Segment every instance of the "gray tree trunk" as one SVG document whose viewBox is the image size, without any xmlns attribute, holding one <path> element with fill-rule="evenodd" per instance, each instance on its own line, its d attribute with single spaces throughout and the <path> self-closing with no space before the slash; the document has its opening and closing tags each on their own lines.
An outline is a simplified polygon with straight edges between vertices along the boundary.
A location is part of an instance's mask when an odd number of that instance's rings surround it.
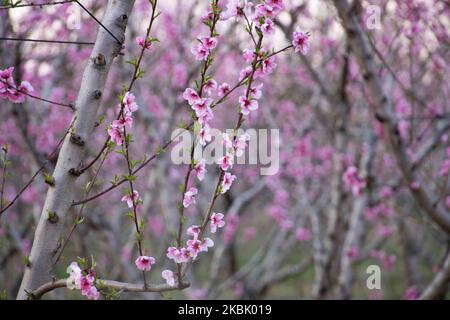
<svg viewBox="0 0 450 320">
<path fill-rule="evenodd" d="M 77 99 L 73 127 L 71 134 L 67 136 L 63 144 L 53 175 L 55 182 L 54 187 L 49 187 L 45 202 L 35 234 L 28 265 L 25 271 L 17 298 L 22 299 L 27 299 L 30 292 L 47 282 L 52 280 L 52 270 L 53 260 L 57 251 L 65 220 L 74 198 L 74 193 L 77 176 L 73 172 L 80 164 L 84 157 L 86 145 L 92 133 L 101 99 L 101 93 L 104 88 L 108 73 L 113 60 L 121 50 L 121 45 L 103 28 L 99 27 L 96 41 L 90 58 L 85 69 Z M 123 42 L 126 25 L 134 4 L 135 0 L 109 0 L 102 22 L 104 26 L 114 34 L 116 38 Z"/>
</svg>

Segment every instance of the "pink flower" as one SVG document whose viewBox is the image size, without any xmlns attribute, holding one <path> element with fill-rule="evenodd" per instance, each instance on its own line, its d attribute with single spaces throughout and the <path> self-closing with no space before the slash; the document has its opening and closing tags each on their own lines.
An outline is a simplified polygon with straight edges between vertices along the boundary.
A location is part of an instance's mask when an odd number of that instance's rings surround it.
<svg viewBox="0 0 450 320">
<path fill-rule="evenodd" d="M 199 192 L 198 191 L 195 187 L 192 187 L 184 194 L 183 205 L 186 209 L 188 207 L 192 204 L 194 204 L 196 203 L 195 199 L 195 195 Z"/>
<path fill-rule="evenodd" d="M 221 186 L 221 193 L 223 194 L 227 192 L 230 188 L 232 184 L 236 178 L 236 176 L 228 172 L 227 171 L 224 175 L 223 180 Z"/>
<path fill-rule="evenodd" d="M 233 147 L 233 141 L 232 143 L 231 139 L 227 133 L 222 133 L 222 144 L 228 149 Z"/>
<path fill-rule="evenodd" d="M 196 259 L 199 253 L 202 252 L 207 252 L 209 247 L 213 247 L 214 243 L 210 238 L 204 238 L 203 241 L 196 239 L 192 239 L 187 241 L 187 249 L 189 252 L 192 259 Z"/>
<path fill-rule="evenodd" d="M 136 44 L 146 49 L 150 49 L 151 45 L 151 41 L 145 41 L 147 40 L 143 37 L 140 36 L 136 37 Z"/>
<path fill-rule="evenodd" d="M 365 188 L 366 184 L 365 180 L 359 177 L 357 168 L 353 166 L 349 166 L 351 167 L 348 167 L 343 176 L 343 180 L 346 185 L 351 189 L 352 193 L 354 196 L 358 196 L 362 194 L 362 190 Z"/>
<path fill-rule="evenodd" d="M 254 111 L 258 109 L 258 101 L 256 100 L 251 100 L 245 97 L 246 96 L 241 96 L 240 98 L 239 96 L 239 101 L 241 108 L 241 113 L 246 116 L 250 114 L 251 111 Z"/>
<path fill-rule="evenodd" d="M 198 121 L 201 125 L 205 125 L 211 121 L 214 117 L 214 115 L 212 109 L 208 107 L 202 114 L 198 116 Z"/>
<path fill-rule="evenodd" d="M 163 270 L 162 273 L 162 278 L 166 280 L 166 283 L 170 286 L 175 286 L 175 277 L 173 272 L 169 270 Z"/>
<path fill-rule="evenodd" d="M 237 157 L 241 157 L 244 153 L 245 148 L 247 145 L 247 141 L 251 140 L 250 139 L 250 137 L 248 134 L 244 134 L 240 136 L 234 141 L 234 147 L 233 145 Z"/>
<path fill-rule="evenodd" d="M 262 61 L 262 71 L 264 75 L 268 75 L 272 73 L 275 69 L 277 65 L 275 62 L 275 57 L 273 56 L 270 57 Z"/>
<path fill-rule="evenodd" d="M 200 40 L 205 49 L 209 50 L 213 50 L 217 46 L 218 42 L 217 38 L 213 37 L 205 37 Z"/>
<path fill-rule="evenodd" d="M 210 133 L 210 129 L 209 125 L 205 124 L 200 130 L 198 136 L 199 134 L 200 144 L 203 146 L 205 146 L 208 141 L 209 143 L 212 139 L 212 137 Z"/>
<path fill-rule="evenodd" d="M 183 98 L 188 101 L 188 102 L 191 106 L 199 100 L 200 98 L 199 94 L 194 90 L 195 89 L 190 88 L 185 89 L 185 90 L 183 94 Z"/>
<path fill-rule="evenodd" d="M 226 155 L 218 160 L 217 163 L 223 171 L 229 170 L 228 169 L 233 167 L 233 157 L 231 154 L 227 153 Z"/>
<path fill-rule="evenodd" d="M 218 91 L 218 96 L 221 97 L 225 96 L 230 90 L 230 85 L 227 83 L 225 82 L 219 86 Z"/>
<path fill-rule="evenodd" d="M 201 251 L 203 252 L 207 252 L 209 247 L 213 247 L 214 245 L 214 241 L 209 238 L 204 238 L 202 242 L 201 243 Z"/>
<path fill-rule="evenodd" d="M 77 262 L 72 262 L 69 266 L 66 271 L 69 275 L 69 276 L 66 281 L 67 288 L 71 290 L 78 289 L 82 288 L 81 287 L 81 281 L 82 277 L 83 277 L 81 268 L 78 266 Z"/>
<path fill-rule="evenodd" d="M 407 288 L 405 292 L 404 297 L 407 300 L 415 300 L 419 297 L 419 293 L 416 287 L 415 286 L 411 286 Z"/>
<path fill-rule="evenodd" d="M 93 300 L 98 300 L 100 294 L 98 290 L 95 286 L 91 286 L 81 291 L 83 295 L 85 295 L 88 299 Z"/>
<path fill-rule="evenodd" d="M 31 93 L 34 92 L 34 89 L 31 84 L 27 81 L 22 81 L 18 89 L 23 92 L 27 93 Z"/>
<path fill-rule="evenodd" d="M 296 239 L 300 242 L 305 242 L 310 240 L 311 238 L 311 234 L 310 230 L 306 228 L 301 227 L 296 230 Z"/>
<path fill-rule="evenodd" d="M 199 117 L 209 110 L 212 102 L 212 99 L 208 98 L 200 98 L 202 99 L 198 99 L 192 106 L 192 108 L 195 112 L 197 117 Z"/>
<path fill-rule="evenodd" d="M 134 190 L 133 193 L 133 195 L 126 195 L 121 198 L 122 203 L 123 202 L 127 202 L 127 204 L 129 208 L 133 208 L 133 204 L 135 204 L 136 205 L 139 200 L 139 194 L 137 190 Z"/>
<path fill-rule="evenodd" d="M 217 228 L 221 228 L 225 226 L 224 215 L 221 213 L 213 213 L 210 218 L 210 223 L 211 233 L 216 233 L 217 229 Z"/>
<path fill-rule="evenodd" d="M 138 110 L 138 104 L 137 106 L 135 95 L 130 92 L 126 92 L 123 99 L 124 109 L 125 113 L 132 113 Z"/>
<path fill-rule="evenodd" d="M 266 18 L 264 23 L 261 26 L 261 31 L 266 35 L 270 35 L 274 33 L 275 31 L 274 24 L 272 20 L 268 18 Z"/>
<path fill-rule="evenodd" d="M 240 71 L 239 81 L 241 81 L 249 77 L 251 74 L 253 70 L 251 66 L 249 66 L 244 69 Z"/>
<path fill-rule="evenodd" d="M 410 188 L 415 191 L 416 191 L 420 189 L 420 183 L 418 181 L 414 181 L 410 184 Z"/>
<path fill-rule="evenodd" d="M 196 259 L 199 252 L 200 253 L 202 250 L 202 243 L 200 240 L 196 239 L 192 239 L 187 241 L 187 249 L 189 252 L 192 259 Z"/>
<path fill-rule="evenodd" d="M 112 123 L 112 128 L 122 129 L 126 125 L 131 128 L 133 123 L 133 119 L 131 116 L 127 115 L 118 120 L 114 120 Z"/>
<path fill-rule="evenodd" d="M 204 90 L 208 93 L 206 94 L 211 95 L 213 91 L 217 90 L 218 85 L 216 81 L 213 79 L 209 79 L 204 85 Z"/>
<path fill-rule="evenodd" d="M 202 44 L 197 44 L 199 45 L 194 45 L 191 49 L 192 54 L 194 54 L 195 58 L 195 59 L 200 61 L 203 60 L 207 60 L 209 54 L 209 50 Z"/>
<path fill-rule="evenodd" d="M 293 39 L 292 44 L 294 47 L 295 52 L 299 52 L 304 55 L 307 55 L 310 49 L 309 36 L 308 34 L 303 32 L 298 29 L 298 30 L 293 33 Z"/>
<path fill-rule="evenodd" d="M 260 84 L 256 86 L 252 87 L 251 86 L 250 93 L 252 97 L 252 98 L 256 99 L 260 99 L 262 95 L 262 91 L 263 83 Z"/>
<path fill-rule="evenodd" d="M 199 181 L 203 181 L 206 172 L 207 172 L 206 168 L 206 164 L 205 159 L 201 159 L 194 167 L 193 170 L 197 177 Z"/>
<path fill-rule="evenodd" d="M 108 129 L 108 134 L 113 142 L 118 146 L 120 146 L 123 144 L 123 140 L 122 133 L 120 129 L 116 127 L 112 127 Z"/>
<path fill-rule="evenodd" d="M 177 260 L 179 259 L 180 255 L 180 251 L 175 247 L 169 247 L 167 250 L 166 256 L 170 259 L 173 260 L 178 263 Z"/>
<path fill-rule="evenodd" d="M 254 58 L 255 60 L 256 55 L 255 51 L 251 49 L 245 49 L 243 52 L 243 56 L 245 61 L 249 63 L 253 62 Z"/>
<path fill-rule="evenodd" d="M 247 1 L 248 0 L 229 0 L 227 6 L 227 10 L 225 11 L 221 14 L 221 20 L 225 20 L 229 19 L 233 17 L 236 19 L 240 19 L 244 17 L 243 11 L 247 16 L 251 16 L 251 9 L 253 5 L 252 3 Z"/>
<path fill-rule="evenodd" d="M 178 262 L 176 261 L 178 263 L 185 263 L 189 261 L 192 258 L 191 255 L 190 251 L 186 248 L 181 248 L 180 250 L 180 254 L 178 260 Z"/>
<path fill-rule="evenodd" d="M 201 229 L 199 226 L 194 225 L 192 226 L 187 229 L 187 233 L 188 235 L 194 237 L 192 238 L 197 239 L 200 233 Z"/>
<path fill-rule="evenodd" d="M 140 270 L 145 271 L 149 271 L 151 270 L 151 266 L 156 263 L 156 262 L 155 258 L 148 256 L 139 256 L 135 261 L 136 267 Z"/>
<path fill-rule="evenodd" d="M 359 248 L 357 246 L 353 245 L 346 253 L 347 257 L 351 260 L 355 260 L 358 257 L 359 253 Z"/>
</svg>

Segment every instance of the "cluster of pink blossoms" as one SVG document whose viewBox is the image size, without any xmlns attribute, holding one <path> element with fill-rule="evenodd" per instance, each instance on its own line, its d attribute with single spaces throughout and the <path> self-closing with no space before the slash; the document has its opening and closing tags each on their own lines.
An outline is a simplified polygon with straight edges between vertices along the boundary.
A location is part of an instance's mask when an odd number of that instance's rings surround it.
<svg viewBox="0 0 450 320">
<path fill-rule="evenodd" d="M 31 84 L 27 81 L 22 81 L 20 85 L 16 87 L 16 84 L 12 76 L 13 76 L 14 67 L 10 67 L 4 70 L 0 70 L 0 98 L 7 99 L 14 103 L 24 103 L 26 96 L 26 94 L 30 93 L 34 91 L 34 89 Z"/>
<path fill-rule="evenodd" d="M 93 270 L 89 270 L 88 272 L 83 272 L 77 263 L 78 262 L 72 262 L 67 269 L 69 276 L 66 281 L 67 288 L 71 290 L 75 289 L 80 290 L 82 295 L 86 296 L 89 300 L 97 300 L 100 294 L 98 290 L 95 286 L 95 274 Z"/>
<path fill-rule="evenodd" d="M 108 133 L 111 139 L 116 145 L 121 146 L 124 141 L 124 132 L 125 126 L 132 127 L 133 123 L 133 119 L 132 114 L 139 108 L 135 100 L 135 95 L 129 92 L 126 92 L 122 101 L 123 105 L 123 114 L 121 118 L 113 121 L 109 129 L 108 128 Z M 119 105 L 119 111 L 122 107 L 122 105 Z"/>
<path fill-rule="evenodd" d="M 349 166 L 343 175 L 343 180 L 346 185 L 351 189 L 352 193 L 354 196 L 358 196 L 362 194 L 362 190 L 366 187 L 366 181 L 359 176 L 357 168 L 353 166 Z"/>
</svg>

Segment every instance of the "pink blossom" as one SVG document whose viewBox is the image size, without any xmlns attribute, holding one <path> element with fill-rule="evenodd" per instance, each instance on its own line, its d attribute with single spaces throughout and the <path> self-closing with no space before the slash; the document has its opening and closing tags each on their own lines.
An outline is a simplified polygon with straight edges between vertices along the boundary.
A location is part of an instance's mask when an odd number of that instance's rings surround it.
<svg viewBox="0 0 450 320">
<path fill-rule="evenodd" d="M 351 260 L 355 260 L 359 255 L 359 250 L 358 246 L 354 245 L 350 247 L 350 248 L 346 253 L 347 257 Z"/>
<path fill-rule="evenodd" d="M 204 252 L 208 252 L 208 248 L 213 247 L 214 245 L 214 243 L 212 239 L 208 238 L 204 238 L 202 242 L 201 243 L 201 251 Z"/>
<path fill-rule="evenodd" d="M 196 239 L 192 239 L 187 241 L 187 249 L 189 252 L 192 259 L 196 259 L 198 255 L 202 250 L 202 243 L 200 240 Z"/>
<path fill-rule="evenodd" d="M 175 286 L 175 277 L 173 272 L 169 270 L 163 270 L 162 273 L 162 278 L 166 280 L 166 283 L 170 286 Z"/>
<path fill-rule="evenodd" d="M 133 119 L 131 116 L 127 115 L 126 115 L 118 120 L 114 120 L 112 123 L 112 128 L 122 129 L 123 127 L 127 126 L 131 128 L 133 123 Z"/>
<path fill-rule="evenodd" d="M 118 146 L 121 146 L 123 143 L 123 138 L 121 130 L 117 127 L 112 127 L 108 129 L 108 134 L 113 142 Z"/>
<path fill-rule="evenodd" d="M 213 139 L 210 133 L 210 129 L 209 125 L 205 124 L 200 130 L 198 135 L 200 140 L 200 144 L 203 146 L 204 146 Z"/>
<path fill-rule="evenodd" d="M 247 63 L 251 63 L 255 59 L 256 55 L 255 51 L 252 49 L 246 49 L 243 51 L 243 55 L 244 59 Z"/>
<path fill-rule="evenodd" d="M 83 276 L 81 268 L 80 268 L 76 262 L 72 262 L 69 266 L 66 271 L 69 275 L 69 276 L 66 281 L 68 289 L 72 290 L 81 288 L 81 279 Z"/>
<path fill-rule="evenodd" d="M 225 171 L 232 168 L 233 166 L 233 157 L 231 154 L 227 153 L 225 156 L 219 159 L 218 159 L 217 163 L 223 171 Z"/>
<path fill-rule="evenodd" d="M 222 143 L 225 147 L 226 148 L 228 149 L 233 147 L 233 143 L 231 139 L 227 133 L 222 133 Z"/>
<path fill-rule="evenodd" d="M 216 81 L 213 79 L 209 79 L 204 85 L 203 87 L 205 91 L 206 91 L 208 95 L 210 95 L 216 90 L 217 90 L 218 85 Z"/>
<path fill-rule="evenodd" d="M 167 250 L 166 256 L 170 259 L 173 260 L 178 263 L 177 260 L 179 259 L 180 255 L 180 251 L 175 247 L 169 247 Z"/>
<path fill-rule="evenodd" d="M 31 93 L 34 92 L 34 88 L 33 87 L 28 81 L 22 81 L 18 89 L 23 92 L 27 93 Z"/>
<path fill-rule="evenodd" d="M 152 41 L 148 41 L 144 38 L 145 37 L 139 36 L 137 37 L 136 38 L 136 44 L 142 47 L 145 47 L 145 49 L 150 49 L 152 43 L 150 42 Z"/>
<path fill-rule="evenodd" d="M 207 60 L 209 54 L 209 50 L 202 44 L 196 44 L 198 45 L 194 45 L 191 49 L 192 54 L 194 54 L 195 58 L 195 59 L 200 61 L 203 60 Z"/>
<path fill-rule="evenodd" d="M 366 184 L 365 180 L 359 177 L 357 168 L 353 166 L 349 166 L 351 167 L 348 167 L 343 176 L 343 180 L 346 185 L 351 189 L 352 193 L 354 196 L 358 196 L 362 194 L 362 190 L 365 188 Z"/>
<path fill-rule="evenodd" d="M 221 84 L 218 89 L 218 96 L 221 97 L 225 96 L 230 90 L 230 85 L 227 83 L 225 82 Z"/>
<path fill-rule="evenodd" d="M 414 181 L 410 184 L 410 188 L 414 191 L 416 191 L 420 189 L 420 183 L 418 181 Z"/>
<path fill-rule="evenodd" d="M 187 229 L 187 234 L 195 239 L 197 239 L 201 231 L 201 228 L 198 226 L 197 225 L 193 225 Z"/>
<path fill-rule="evenodd" d="M 244 151 L 247 145 L 247 141 L 251 140 L 250 139 L 250 135 L 248 134 L 243 134 L 237 138 L 234 142 L 234 147 L 233 145 L 237 157 L 241 157 L 244 153 Z"/>
<path fill-rule="evenodd" d="M 258 85 L 250 88 L 250 93 L 252 97 L 252 98 L 256 99 L 260 99 L 262 95 L 262 91 L 263 83 L 262 83 Z"/>
<path fill-rule="evenodd" d="M 203 181 L 206 172 L 207 172 L 206 168 L 206 164 L 205 159 L 201 159 L 194 167 L 193 170 L 197 177 L 199 181 Z"/>
<path fill-rule="evenodd" d="M 98 300 L 100 294 L 98 290 L 95 286 L 91 286 L 87 288 L 83 290 L 82 289 L 82 294 L 86 296 L 88 299 L 93 300 Z"/>
<path fill-rule="evenodd" d="M 127 202 L 127 204 L 129 208 L 133 208 L 133 202 L 135 206 L 139 200 L 139 192 L 136 190 L 134 190 L 133 193 L 133 195 L 126 195 L 121 198 L 122 203 L 123 202 Z"/>
<path fill-rule="evenodd" d="M 137 106 L 135 95 L 130 92 L 126 92 L 122 101 L 124 105 L 124 111 L 127 113 L 132 113 L 138 110 L 138 104 Z"/>
<path fill-rule="evenodd" d="M 275 62 L 275 57 L 273 56 L 270 57 L 262 61 L 262 71 L 264 75 L 268 75 L 272 73 L 275 69 L 277 65 Z"/>
<path fill-rule="evenodd" d="M 244 17 L 244 14 L 248 16 L 252 15 L 251 14 L 251 10 L 253 5 L 252 3 L 247 1 L 248 0 L 230 0 L 227 5 L 227 9 L 221 14 L 221 19 L 223 20 L 227 20 L 234 17 L 237 20 Z"/>
<path fill-rule="evenodd" d="M 197 117 L 199 117 L 209 110 L 212 102 L 212 99 L 208 98 L 199 98 L 192 106 L 192 108 L 195 112 Z"/>
<path fill-rule="evenodd" d="M 151 270 L 151 266 L 156 263 L 156 259 L 150 256 L 139 256 L 135 261 L 136 267 L 140 270 L 145 271 L 149 271 Z"/>
<path fill-rule="evenodd" d="M 211 121 L 214 117 L 214 115 L 212 110 L 209 106 L 202 114 L 198 116 L 198 121 L 201 125 L 205 125 Z"/>
<path fill-rule="evenodd" d="M 227 192 L 230 188 L 232 184 L 236 178 L 236 176 L 228 172 L 227 171 L 224 175 L 223 180 L 221 186 L 221 193 L 223 194 Z"/>
<path fill-rule="evenodd" d="M 195 187 L 192 187 L 184 194 L 183 205 L 186 209 L 188 207 L 192 204 L 194 204 L 196 203 L 195 199 L 195 195 L 199 192 L 198 191 Z"/>
<path fill-rule="evenodd" d="M 296 239 L 300 242 L 305 242 L 310 240 L 311 238 L 311 233 L 309 229 L 302 227 L 301 227 L 296 230 Z"/>
<path fill-rule="evenodd" d="M 224 215 L 221 213 L 213 213 L 210 218 L 210 223 L 211 233 L 216 233 L 217 229 L 217 228 L 221 228 L 225 226 Z"/>
<path fill-rule="evenodd" d="M 254 111 L 258 109 L 258 101 L 256 100 L 251 100 L 245 97 L 246 96 L 241 96 L 240 98 L 239 96 L 239 101 L 241 109 L 241 113 L 246 116 L 250 114 L 251 111 Z"/>
<path fill-rule="evenodd" d="M 244 69 L 240 71 L 239 81 L 241 81 L 247 78 L 251 75 L 253 70 L 251 66 L 249 66 Z"/>
<path fill-rule="evenodd" d="M 416 287 L 417 286 L 411 286 L 407 288 L 405 292 L 404 297 L 407 300 L 415 300 L 419 297 L 419 293 Z"/>
<path fill-rule="evenodd" d="M 205 49 L 210 50 L 216 49 L 218 42 L 217 38 L 213 37 L 205 37 L 201 39 L 200 40 Z"/>
<path fill-rule="evenodd" d="M 268 18 L 266 18 L 264 22 L 261 26 L 261 31 L 266 35 L 270 35 L 274 33 L 275 31 L 274 24 L 272 20 Z"/>
<path fill-rule="evenodd" d="M 199 94 L 194 90 L 195 89 L 190 88 L 185 89 L 185 90 L 183 94 L 183 98 L 188 101 L 188 102 L 191 106 L 197 102 L 200 98 Z"/>
<path fill-rule="evenodd" d="M 293 34 L 293 39 L 292 44 L 294 47 L 295 52 L 299 52 L 304 55 L 307 55 L 310 49 L 309 36 L 308 34 L 303 32 L 298 29 Z"/>
</svg>

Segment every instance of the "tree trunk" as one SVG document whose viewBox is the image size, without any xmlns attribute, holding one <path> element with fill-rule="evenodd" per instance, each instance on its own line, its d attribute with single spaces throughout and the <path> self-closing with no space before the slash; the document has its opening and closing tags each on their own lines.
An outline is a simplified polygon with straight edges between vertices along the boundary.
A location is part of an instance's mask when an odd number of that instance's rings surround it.
<svg viewBox="0 0 450 320">
<path fill-rule="evenodd" d="M 57 251 L 65 220 L 74 198 L 75 183 L 77 178 L 76 170 L 80 165 L 84 157 L 86 144 L 90 139 L 93 129 L 101 99 L 101 93 L 104 88 L 108 73 L 113 60 L 119 53 L 122 45 L 117 42 L 107 31 L 99 26 L 96 42 L 84 72 L 76 103 L 76 110 L 72 130 L 63 143 L 53 176 L 55 183 L 54 187 L 49 187 L 45 202 L 35 234 L 28 265 L 25 272 L 17 298 L 22 299 L 27 299 L 30 292 L 52 279 L 52 270 L 53 260 Z M 104 26 L 114 34 L 116 38 L 123 42 L 126 25 L 134 4 L 135 0 L 109 0 L 102 22 Z"/>
</svg>

